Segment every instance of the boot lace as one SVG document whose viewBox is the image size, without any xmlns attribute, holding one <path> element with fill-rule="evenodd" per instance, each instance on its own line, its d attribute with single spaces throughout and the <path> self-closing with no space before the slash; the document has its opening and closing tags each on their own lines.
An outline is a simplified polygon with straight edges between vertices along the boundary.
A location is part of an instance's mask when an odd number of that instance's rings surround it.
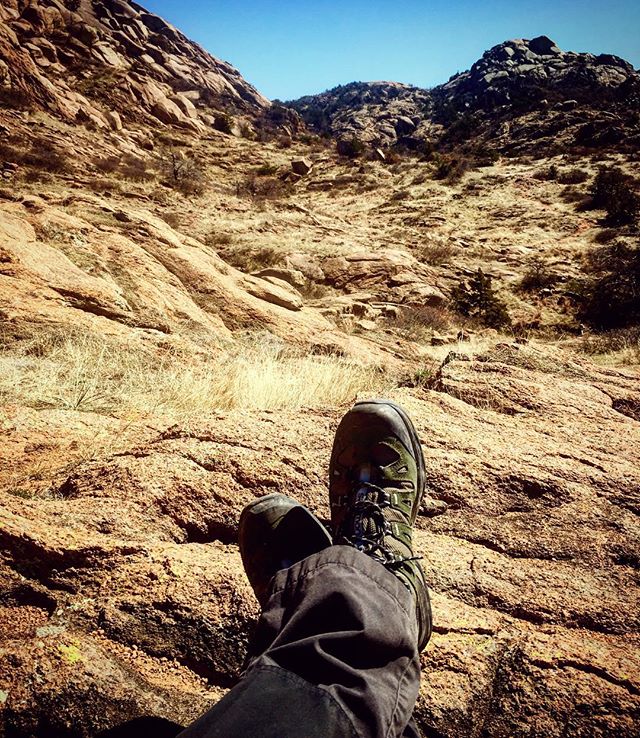
<svg viewBox="0 0 640 738">
<path fill-rule="evenodd" d="M 391 570 L 396 569 L 406 562 L 421 560 L 420 556 L 403 557 L 389 547 L 385 540 L 386 536 L 392 534 L 392 528 L 384 513 L 385 508 L 391 507 L 391 500 L 390 495 L 384 488 L 369 482 L 358 482 L 358 487 L 355 493 L 350 514 L 346 522 L 344 537 L 349 543 L 362 552 L 371 556 Z"/>
</svg>

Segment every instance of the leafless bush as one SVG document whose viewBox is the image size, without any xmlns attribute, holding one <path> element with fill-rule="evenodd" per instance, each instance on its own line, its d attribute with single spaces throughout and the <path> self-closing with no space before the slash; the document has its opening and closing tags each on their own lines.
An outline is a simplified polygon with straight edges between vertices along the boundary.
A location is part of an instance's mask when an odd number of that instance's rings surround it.
<svg viewBox="0 0 640 738">
<path fill-rule="evenodd" d="M 282 256 L 281 252 L 276 248 L 269 246 L 258 247 L 245 245 L 237 245 L 234 247 L 220 250 L 221 255 L 225 261 L 240 270 L 246 272 L 251 272 L 263 268 L 276 265 L 280 260 Z"/>
<path fill-rule="evenodd" d="M 595 243 L 601 244 L 605 244 L 609 243 L 617 238 L 618 234 L 617 229 L 611 228 L 606 228 L 601 230 L 595 235 L 593 239 Z"/>
<path fill-rule="evenodd" d="M 585 170 L 576 167 L 566 170 L 560 171 L 556 178 L 559 183 L 564 185 L 579 184 L 584 182 L 588 179 L 589 175 Z"/>
<path fill-rule="evenodd" d="M 181 221 L 179 214 L 173 211 L 168 211 L 163 213 L 162 217 L 165 222 L 174 229 L 180 227 Z"/>
<path fill-rule="evenodd" d="M 261 176 L 271 176 L 275 175 L 278 171 L 278 166 L 274 164 L 270 163 L 265 163 L 258 167 L 255 171 L 256 175 Z"/>
<path fill-rule="evenodd" d="M 151 181 L 155 178 L 155 174 L 149 169 L 145 160 L 133 155 L 125 155 L 121 160 L 119 166 L 119 170 L 123 177 L 132 181 L 139 182 Z"/>
<path fill-rule="evenodd" d="M 411 306 L 403 308 L 396 319 L 395 324 L 407 338 L 415 340 L 423 340 L 430 331 L 446 331 L 451 327 L 453 319 L 451 313 L 446 309 L 441 307 L 423 306 Z"/>
<path fill-rule="evenodd" d="M 619 363 L 628 364 L 640 364 L 640 327 L 635 326 L 630 328 L 609 331 L 588 336 L 582 340 L 581 348 L 586 354 L 599 356 L 616 355 L 619 359 Z"/>
<path fill-rule="evenodd" d="M 204 243 L 208 246 L 216 248 L 218 247 L 227 246 L 233 243 L 234 239 L 231 234 L 218 232 L 217 230 L 212 230 L 204 237 Z"/>
<path fill-rule="evenodd" d="M 203 193 L 207 183 L 204 168 L 193 157 L 186 154 L 179 148 L 166 147 L 160 151 L 160 169 L 170 185 L 184 195 L 199 195 Z"/>
<path fill-rule="evenodd" d="M 316 282 L 311 279 L 306 279 L 303 287 L 299 289 L 301 294 L 308 299 L 313 300 L 321 299 L 329 294 L 333 291 L 332 288 L 324 284 Z"/>
<path fill-rule="evenodd" d="M 0 108 L 23 110 L 29 110 L 33 109 L 33 101 L 27 92 L 21 89 L 14 87 L 7 89 L 0 89 Z"/>
<path fill-rule="evenodd" d="M 533 173 L 532 177 L 538 180 L 543 181 L 552 181 L 557 179 L 559 171 L 557 166 L 554 164 L 542 169 L 537 171 Z"/>
<path fill-rule="evenodd" d="M 452 257 L 456 255 L 457 251 L 453 245 L 443 242 L 438 242 L 434 243 L 426 243 L 419 247 L 416 252 L 416 258 L 425 263 L 434 266 L 441 265 L 450 261 Z"/>
<path fill-rule="evenodd" d="M 548 266 L 541 258 L 534 258 L 530 263 L 518 286 L 519 290 L 525 292 L 532 292 L 551 287 L 558 282 L 558 275 L 549 270 Z"/>
<path fill-rule="evenodd" d="M 21 154 L 20 159 L 22 164 L 26 166 L 57 174 L 62 173 L 69 172 L 72 167 L 67 153 L 60 148 L 45 137 L 38 137 L 32 141 L 31 146 L 29 150 Z"/>
<path fill-rule="evenodd" d="M 292 188 L 290 184 L 272 176 L 258 176 L 252 173 L 236 183 L 236 193 L 238 197 L 249 197 L 255 200 L 273 200 L 282 198 L 291 194 Z"/>
<path fill-rule="evenodd" d="M 116 180 L 96 177 L 87 182 L 87 187 L 94 192 L 98 193 L 121 192 L 122 190 L 122 185 Z"/>
<path fill-rule="evenodd" d="M 101 172 L 107 174 L 116 172 L 118 170 L 121 158 L 117 156 L 107 156 L 109 157 L 99 158 L 94 161 L 94 166 Z"/>
<path fill-rule="evenodd" d="M 454 184 L 460 180 L 469 167 L 469 161 L 461 156 L 452 155 L 434 154 L 432 161 L 434 165 L 433 176 L 435 180 L 443 180 L 450 184 Z"/>
<path fill-rule="evenodd" d="M 389 197 L 390 201 L 400 201 L 411 198 L 411 194 L 410 190 L 403 189 L 395 192 Z"/>
</svg>

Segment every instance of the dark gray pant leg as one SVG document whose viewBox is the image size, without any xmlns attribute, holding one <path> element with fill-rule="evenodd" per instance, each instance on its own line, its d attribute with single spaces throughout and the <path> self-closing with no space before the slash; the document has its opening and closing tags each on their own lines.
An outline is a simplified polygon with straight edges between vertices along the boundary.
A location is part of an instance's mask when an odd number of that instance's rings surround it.
<svg viewBox="0 0 640 738">
<path fill-rule="evenodd" d="M 419 682 L 418 634 L 415 613 L 410 594 L 397 578 L 369 557 L 348 546 L 332 546 L 277 574 L 272 584 L 270 598 L 259 620 L 252 650 L 255 655 L 239 684 L 208 712 L 181 734 L 181 738 L 240 738 L 323 738 L 360 736 L 364 738 L 399 738 L 407 726 L 417 697 Z"/>
</svg>

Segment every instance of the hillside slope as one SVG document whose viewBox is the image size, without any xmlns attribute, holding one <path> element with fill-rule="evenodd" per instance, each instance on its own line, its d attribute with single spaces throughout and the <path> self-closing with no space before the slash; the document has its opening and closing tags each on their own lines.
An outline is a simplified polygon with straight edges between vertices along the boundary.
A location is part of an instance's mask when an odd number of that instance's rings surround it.
<svg viewBox="0 0 640 738">
<path fill-rule="evenodd" d="M 248 84 L 232 66 L 215 58 L 161 18 L 126 0 L 82 0 L 75 2 L 56 0 L 9 0 L 0 7 L 0 84 L 6 100 L 49 109 L 70 121 L 86 122 L 98 128 L 120 130 L 122 121 L 152 125 L 159 120 L 201 133 L 215 123 L 215 115 L 225 111 L 254 117 L 269 108 L 270 102 Z"/>
<path fill-rule="evenodd" d="M 638 593 L 640 406 L 640 353 L 634 333 L 592 334 L 578 320 L 576 287 L 585 276 L 585 253 L 607 244 L 634 245 L 638 224 L 607 226 L 605 209 L 581 207 L 601 166 L 634 174 L 634 156 L 600 144 L 589 154 L 499 158 L 450 180 L 438 177 L 437 162 L 421 157 L 339 157 L 334 142 L 295 132 L 296 117 L 269 105 L 238 76 L 133 2 L 81 2 L 74 25 L 98 29 L 93 44 L 70 42 L 69 62 L 60 36 L 42 32 L 34 16 L 57 17 L 68 6 L 52 1 L 3 5 L 0 31 L 11 84 L 0 96 L 0 732 L 18 738 L 103 738 L 125 721 L 149 716 L 166 722 L 136 728 L 138 736 L 186 724 L 223 695 L 237 677 L 258 608 L 242 570 L 237 544 L 237 517 L 247 501 L 276 490 L 299 498 L 324 519 L 328 514 L 326 473 L 334 429 L 355 398 L 385 393 L 403 404 L 414 418 L 426 454 L 428 495 L 419 515 L 417 541 L 433 594 L 435 634 L 425 653 L 417 720 L 426 735 L 465 738 L 637 735 L 640 653 Z M 514 324 L 501 333 L 455 314 L 452 290 L 480 269 L 489 275 Z M 175 93 L 193 100 L 197 115 L 163 120 L 134 90 L 156 84 L 168 101 Z M 405 86 L 380 82 L 370 100 L 371 111 L 392 121 L 417 92 Z M 150 57 L 163 49 L 162 71 L 126 47 L 129 25 L 145 35 Z M 260 130 L 264 114 L 278 126 L 265 142 L 238 130 L 241 121 Z M 122 56 L 121 88 L 108 83 L 112 69 L 95 48 Z M 45 39 L 53 44 L 57 61 L 33 66 Z M 216 127 L 215 113 L 228 112 L 237 124 Z M 523 290 L 523 282 L 542 273 L 552 280 Z M 510 127 L 503 141 L 524 145 Z M 596 363 L 584 355 L 602 344 Z"/>
</svg>

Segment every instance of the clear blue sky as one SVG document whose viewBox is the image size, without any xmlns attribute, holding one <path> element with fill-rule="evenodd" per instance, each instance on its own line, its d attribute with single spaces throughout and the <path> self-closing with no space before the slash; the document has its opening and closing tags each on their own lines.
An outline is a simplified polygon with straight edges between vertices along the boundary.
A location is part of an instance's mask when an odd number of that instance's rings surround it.
<svg viewBox="0 0 640 738">
<path fill-rule="evenodd" d="M 233 64 L 245 78 L 269 98 L 292 99 L 353 81 L 391 80 L 427 87 L 444 82 L 453 74 L 466 69 L 489 48 L 510 38 L 529 38 L 543 34 L 553 38 L 563 50 L 618 54 L 640 68 L 640 0 L 499 0 L 489 3 L 478 0 L 398 0 L 394 2 L 382 0 L 274 0 L 235 0 L 227 2 L 184 0 L 142 0 L 141 4 L 172 23 L 215 56 Z"/>
</svg>

